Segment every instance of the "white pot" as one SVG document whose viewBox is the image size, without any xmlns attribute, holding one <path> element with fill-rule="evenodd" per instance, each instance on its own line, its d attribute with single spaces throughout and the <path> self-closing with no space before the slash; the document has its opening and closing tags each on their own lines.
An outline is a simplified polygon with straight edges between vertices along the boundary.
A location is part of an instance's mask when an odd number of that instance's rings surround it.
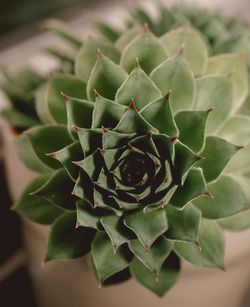
<svg viewBox="0 0 250 307">
<path fill-rule="evenodd" d="M 45 253 L 47 236 L 49 228 L 37 225 L 24 219 L 23 226 L 23 233 L 27 249 L 28 263 L 33 281 L 35 292 L 40 307 L 126 307 L 130 306 L 141 307 L 202 307 L 239 307 L 248 289 L 250 278 L 250 246 L 249 242 L 250 230 L 237 233 L 226 232 L 226 257 L 225 262 L 226 268 L 225 272 L 216 269 L 198 268 L 183 261 L 182 268 L 182 273 L 177 283 L 163 298 L 159 298 L 141 286 L 134 280 L 130 280 L 124 283 L 99 289 L 98 284 L 94 276 L 89 270 L 85 258 L 69 261 L 52 261 L 42 266 Z M 18 198 L 25 185 L 34 177 L 33 173 L 24 168 L 16 155 L 12 143 L 15 137 L 11 130 L 6 125 L 4 129 L 5 143 L 4 153 L 10 190 L 14 200 Z"/>
</svg>

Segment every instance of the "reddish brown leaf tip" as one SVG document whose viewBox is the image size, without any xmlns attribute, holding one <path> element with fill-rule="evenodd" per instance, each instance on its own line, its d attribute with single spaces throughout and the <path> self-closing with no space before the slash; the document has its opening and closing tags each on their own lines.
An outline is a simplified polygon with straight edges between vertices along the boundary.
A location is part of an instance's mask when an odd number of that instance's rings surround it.
<svg viewBox="0 0 250 307">
<path fill-rule="evenodd" d="M 204 156 L 199 155 L 195 155 L 194 159 L 196 160 L 194 161 L 198 161 L 206 159 Z"/>
<path fill-rule="evenodd" d="M 63 98 L 66 103 L 69 99 L 69 96 L 68 96 L 62 91 L 61 90 L 60 94 Z"/>
<path fill-rule="evenodd" d="M 101 148 L 97 148 L 97 149 L 102 156 L 105 154 L 105 150 Z"/>
<path fill-rule="evenodd" d="M 75 227 L 77 229 L 80 225 L 80 224 L 77 220 Z"/>
<path fill-rule="evenodd" d="M 78 132 L 83 129 L 81 128 L 80 127 L 76 125 L 72 125 L 71 127 L 73 127 L 71 128 L 77 132 Z"/>
<path fill-rule="evenodd" d="M 178 137 L 177 136 L 173 136 L 171 137 L 170 138 L 171 142 L 174 143 L 177 141 Z"/>
<path fill-rule="evenodd" d="M 146 245 L 144 245 L 144 246 L 146 253 L 149 253 L 150 251 L 150 246 Z"/>
<path fill-rule="evenodd" d="M 46 156 L 54 158 L 55 156 L 55 152 L 50 152 L 52 153 L 47 153 Z"/>
<path fill-rule="evenodd" d="M 240 150 L 244 148 L 246 146 L 242 146 L 238 145 L 236 146 L 236 150 Z"/>
<path fill-rule="evenodd" d="M 94 89 L 94 93 L 95 97 L 100 97 L 101 95 L 96 91 L 98 90 Z"/>
<path fill-rule="evenodd" d="M 166 101 L 168 101 L 172 91 L 170 89 L 165 95 L 164 97 Z"/>
<path fill-rule="evenodd" d="M 144 23 L 143 30 L 145 33 L 148 32 L 149 32 L 149 28 L 147 23 Z"/>
<path fill-rule="evenodd" d="M 97 59 L 99 59 L 99 60 L 104 58 L 104 55 L 100 48 L 98 48 L 97 51 Z"/>
<path fill-rule="evenodd" d="M 129 109 L 131 109 L 137 111 L 135 103 L 135 101 L 132 97 L 130 104 L 129 105 Z"/>
<path fill-rule="evenodd" d="M 103 133 L 107 133 L 109 131 L 107 127 L 106 129 L 103 125 L 101 128 Z"/>
<path fill-rule="evenodd" d="M 209 113 L 213 111 L 214 109 L 214 107 L 210 108 L 207 110 L 207 113 Z"/>
<path fill-rule="evenodd" d="M 182 45 L 179 51 L 178 50 L 178 55 L 182 56 L 184 52 L 185 48 L 185 44 L 182 44 Z"/>
<path fill-rule="evenodd" d="M 214 198 L 214 196 L 210 193 L 212 192 L 206 191 L 203 193 L 205 196 L 211 197 L 209 198 Z"/>
<path fill-rule="evenodd" d="M 81 161 L 71 161 L 74 165 L 79 166 L 81 165 Z"/>
</svg>

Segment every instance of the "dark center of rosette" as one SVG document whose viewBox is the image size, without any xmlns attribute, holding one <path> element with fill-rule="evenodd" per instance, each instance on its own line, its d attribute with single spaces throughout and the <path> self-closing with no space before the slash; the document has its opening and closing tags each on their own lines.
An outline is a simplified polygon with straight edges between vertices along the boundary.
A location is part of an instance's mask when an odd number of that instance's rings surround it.
<svg viewBox="0 0 250 307">
<path fill-rule="evenodd" d="M 124 159 L 119 168 L 120 168 L 120 172 L 123 183 L 127 186 L 135 186 L 143 182 L 143 179 L 147 171 L 146 167 L 148 158 L 144 155 L 139 153 L 133 152 L 132 152 Z"/>
</svg>

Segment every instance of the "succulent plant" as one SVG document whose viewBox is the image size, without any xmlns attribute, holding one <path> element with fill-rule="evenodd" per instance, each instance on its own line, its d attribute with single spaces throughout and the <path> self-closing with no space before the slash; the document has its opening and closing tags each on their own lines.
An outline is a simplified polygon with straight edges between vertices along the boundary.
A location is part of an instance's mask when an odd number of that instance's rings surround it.
<svg viewBox="0 0 250 307">
<path fill-rule="evenodd" d="M 248 74 L 244 54 L 224 54 L 209 58 L 207 48 L 199 32 L 190 25 L 182 26 L 157 37 L 146 26 L 134 37 L 130 31 L 123 34 L 115 44 L 91 36 L 80 49 L 75 60 L 75 74 L 55 74 L 40 91 L 36 101 L 37 113 L 44 124 L 25 131 L 16 141 L 16 148 L 21 158 L 29 168 L 41 173 L 27 188 L 14 207 L 18 212 L 39 223 L 53 225 L 49 236 L 46 260 L 76 258 L 88 254 L 91 266 L 101 284 L 117 283 L 132 276 L 152 291 L 161 296 L 176 282 L 180 271 L 180 260 L 184 259 L 199 266 L 224 268 L 224 241 L 222 227 L 233 229 L 242 229 L 250 226 L 249 177 L 250 117 L 238 113 L 248 94 Z"/>
</svg>

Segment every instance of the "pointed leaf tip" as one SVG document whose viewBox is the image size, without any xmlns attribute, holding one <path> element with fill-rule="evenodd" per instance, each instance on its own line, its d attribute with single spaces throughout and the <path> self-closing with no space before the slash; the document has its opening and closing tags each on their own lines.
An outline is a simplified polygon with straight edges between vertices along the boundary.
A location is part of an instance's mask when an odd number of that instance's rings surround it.
<svg viewBox="0 0 250 307">
<path fill-rule="evenodd" d="M 146 34 L 147 31 L 148 33 L 149 31 L 148 23 L 144 23 L 143 30 Z"/>
<path fill-rule="evenodd" d="M 77 132 L 78 132 L 83 128 L 80 128 L 80 127 L 76 125 L 72 125 L 71 127 L 73 127 L 71 128 Z"/>
<path fill-rule="evenodd" d="M 136 104 L 135 105 L 135 101 L 132 97 L 130 104 L 129 105 L 129 109 L 133 109 L 133 110 L 137 111 Z"/>
<path fill-rule="evenodd" d="M 172 92 L 170 89 L 165 95 L 165 97 L 164 97 L 166 101 L 169 101 L 169 98 Z"/>
<path fill-rule="evenodd" d="M 64 93 L 65 92 L 61 91 L 60 94 L 63 98 L 66 103 L 69 99 L 69 96 Z"/>
</svg>

